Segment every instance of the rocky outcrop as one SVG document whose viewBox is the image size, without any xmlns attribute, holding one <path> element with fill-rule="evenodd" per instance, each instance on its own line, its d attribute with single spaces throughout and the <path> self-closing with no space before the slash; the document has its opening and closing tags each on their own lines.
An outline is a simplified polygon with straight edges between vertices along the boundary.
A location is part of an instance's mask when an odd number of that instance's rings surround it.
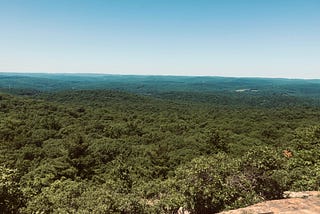
<svg viewBox="0 0 320 214">
<path fill-rule="evenodd" d="M 177 212 L 177 214 L 190 214 L 190 212 L 184 208 L 182 207 L 180 207 Z"/>
<path fill-rule="evenodd" d="M 320 214 L 320 192 L 316 191 L 307 191 L 303 192 L 285 192 L 284 195 L 285 199 L 277 200 L 267 201 L 260 203 L 244 208 L 233 210 L 222 212 L 219 214 Z"/>
</svg>

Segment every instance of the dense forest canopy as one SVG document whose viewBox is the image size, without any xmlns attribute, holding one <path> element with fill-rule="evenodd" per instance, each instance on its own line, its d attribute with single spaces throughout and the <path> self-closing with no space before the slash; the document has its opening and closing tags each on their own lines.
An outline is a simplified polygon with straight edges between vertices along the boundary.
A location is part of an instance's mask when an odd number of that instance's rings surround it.
<svg viewBox="0 0 320 214">
<path fill-rule="evenodd" d="M 257 78 L 188 77 L 94 75 L 30 74 L 11 74 L 1 73 L 0 78 L 0 196 L 0 210 L 5 213 L 174 213 L 182 206 L 194 213 L 213 213 L 228 209 L 240 207 L 264 200 L 281 198 L 284 190 L 320 190 L 320 80 L 263 79 Z"/>
</svg>

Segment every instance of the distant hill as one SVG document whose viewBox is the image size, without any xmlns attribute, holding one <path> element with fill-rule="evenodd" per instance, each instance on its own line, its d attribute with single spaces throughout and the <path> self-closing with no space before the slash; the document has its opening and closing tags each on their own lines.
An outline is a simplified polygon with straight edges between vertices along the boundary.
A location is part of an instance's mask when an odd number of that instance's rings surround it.
<svg viewBox="0 0 320 214">
<path fill-rule="evenodd" d="M 73 90 L 88 89 L 112 89 L 138 93 L 147 95 L 168 92 L 230 92 L 249 93 L 253 92 L 262 93 L 273 93 L 297 96 L 320 97 L 320 80 L 287 79 L 259 78 L 245 78 L 194 76 L 154 76 L 132 75 L 118 75 L 96 74 L 71 74 L 19 73 L 0 73 L 0 88 L 7 91 L 19 89 L 25 89 L 41 91 Z"/>
</svg>

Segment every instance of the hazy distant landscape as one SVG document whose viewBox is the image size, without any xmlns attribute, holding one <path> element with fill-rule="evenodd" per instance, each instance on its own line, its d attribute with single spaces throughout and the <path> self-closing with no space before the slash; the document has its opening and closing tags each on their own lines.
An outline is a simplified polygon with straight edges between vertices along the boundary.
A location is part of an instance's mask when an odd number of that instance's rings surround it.
<svg viewBox="0 0 320 214">
<path fill-rule="evenodd" d="M 144 75 L 117 75 L 95 74 L 45 74 L 39 73 L 35 74 L 29 73 L 0 73 L 0 87 L 3 89 L 30 89 L 42 91 L 72 90 L 89 89 L 109 89 L 130 91 L 138 93 L 150 93 L 169 92 L 173 91 L 178 92 L 233 92 L 240 89 L 254 89 L 261 93 L 267 92 L 297 96 L 301 95 L 306 96 L 315 97 L 319 96 L 320 90 L 320 80 L 316 79 L 312 80 L 276 78 L 243 78 L 221 77 L 199 76 L 160 76 L 154 75 L 150 76 Z"/>
</svg>

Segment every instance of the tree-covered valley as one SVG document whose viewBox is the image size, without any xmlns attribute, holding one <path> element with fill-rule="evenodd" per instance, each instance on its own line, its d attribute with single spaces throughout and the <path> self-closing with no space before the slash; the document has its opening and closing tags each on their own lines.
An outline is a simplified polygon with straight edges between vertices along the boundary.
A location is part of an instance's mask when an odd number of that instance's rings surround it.
<svg viewBox="0 0 320 214">
<path fill-rule="evenodd" d="M 316 80 L 260 79 L 199 77 L 112 76 L 46 75 L 0 74 L 0 209 L 2 213 L 175 213 L 181 206 L 193 213 L 214 213 L 224 210 L 246 206 L 259 201 L 282 198 L 284 190 L 320 190 L 320 82 Z"/>
</svg>

